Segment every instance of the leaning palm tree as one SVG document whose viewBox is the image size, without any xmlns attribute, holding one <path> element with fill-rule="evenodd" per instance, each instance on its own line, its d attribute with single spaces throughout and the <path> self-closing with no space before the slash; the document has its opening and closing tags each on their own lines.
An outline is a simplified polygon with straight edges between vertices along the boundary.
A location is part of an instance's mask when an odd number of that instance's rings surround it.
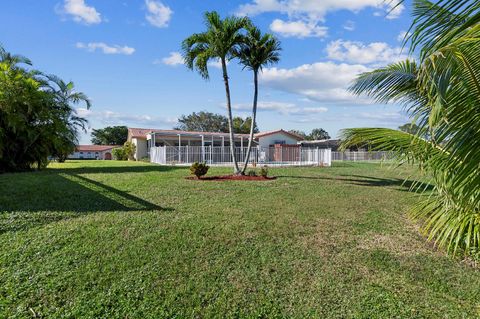
<svg viewBox="0 0 480 319">
<path fill-rule="evenodd" d="M 260 30 L 256 27 L 250 24 L 247 28 L 247 34 L 244 41 L 241 45 L 241 49 L 238 55 L 242 65 L 253 72 L 254 88 L 254 92 L 252 112 L 252 116 L 248 146 L 244 163 L 241 173 L 244 174 L 248 164 L 250 156 L 253 140 L 254 131 L 256 122 L 257 105 L 258 97 L 258 75 L 265 66 L 276 64 L 280 59 L 281 44 L 272 34 L 266 34 L 262 35 Z"/>
<path fill-rule="evenodd" d="M 472 0 L 441 0 L 434 4 L 426 0 L 415 0 L 413 12 L 415 19 L 411 29 L 412 49 L 420 49 L 419 62 L 404 61 L 359 76 L 351 88 L 355 94 L 366 94 L 381 102 L 400 102 L 420 128 L 419 133 L 413 134 L 382 128 L 347 129 L 343 131 L 344 146 L 368 142 L 375 148 L 393 151 L 400 160 L 417 163 L 430 179 L 430 183 L 435 187 L 432 192 L 412 208 L 412 215 L 423 222 L 423 229 L 429 238 L 452 253 L 479 254 L 480 244 L 480 107 L 480 2 Z"/>
<path fill-rule="evenodd" d="M 217 12 L 205 12 L 204 18 L 207 29 L 205 32 L 193 34 L 182 42 L 183 56 L 186 66 L 190 69 L 196 69 L 204 79 L 209 79 L 208 62 L 212 60 L 219 60 L 221 63 L 226 95 L 226 101 L 230 143 L 230 150 L 234 167 L 235 175 L 240 173 L 235 154 L 235 142 L 234 138 L 229 81 L 227 69 L 227 62 L 235 57 L 244 38 L 241 32 L 250 22 L 248 18 L 228 17 L 222 20 Z"/>
</svg>

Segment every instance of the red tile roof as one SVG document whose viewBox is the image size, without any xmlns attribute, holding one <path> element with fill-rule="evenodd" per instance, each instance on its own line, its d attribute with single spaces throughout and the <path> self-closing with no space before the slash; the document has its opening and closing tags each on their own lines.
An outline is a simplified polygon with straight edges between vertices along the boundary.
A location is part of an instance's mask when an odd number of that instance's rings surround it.
<svg viewBox="0 0 480 319">
<path fill-rule="evenodd" d="M 76 151 L 89 152 L 100 152 L 110 150 L 114 148 L 120 147 L 122 146 L 114 145 L 77 145 L 76 147 Z"/>
<path fill-rule="evenodd" d="M 279 133 L 282 133 L 290 136 L 300 141 L 304 140 L 304 137 L 301 136 L 297 134 L 286 131 L 282 129 L 278 129 L 280 130 L 274 130 L 270 131 L 262 132 L 255 134 L 255 138 L 259 138 L 262 137 Z"/>
</svg>

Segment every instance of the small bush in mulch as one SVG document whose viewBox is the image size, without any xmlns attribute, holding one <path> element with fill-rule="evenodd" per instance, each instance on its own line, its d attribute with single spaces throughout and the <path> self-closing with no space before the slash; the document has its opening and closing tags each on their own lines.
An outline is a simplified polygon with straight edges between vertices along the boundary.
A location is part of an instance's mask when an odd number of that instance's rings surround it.
<svg viewBox="0 0 480 319">
<path fill-rule="evenodd" d="M 190 170 L 191 174 L 196 176 L 197 179 L 199 179 L 203 176 L 206 175 L 209 169 L 209 166 L 204 163 L 200 163 L 196 162 L 191 165 Z"/>
<path fill-rule="evenodd" d="M 269 177 L 268 176 L 268 168 L 266 165 L 264 166 L 260 169 L 259 175 L 265 178 Z"/>
<path fill-rule="evenodd" d="M 257 176 L 257 174 L 255 170 L 249 170 L 246 175 L 249 176 Z"/>
</svg>

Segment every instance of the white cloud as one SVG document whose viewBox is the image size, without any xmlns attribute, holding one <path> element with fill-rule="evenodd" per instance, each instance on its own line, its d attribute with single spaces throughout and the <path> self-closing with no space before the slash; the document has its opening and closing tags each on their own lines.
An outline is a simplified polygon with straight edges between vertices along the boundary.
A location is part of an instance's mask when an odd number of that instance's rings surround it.
<svg viewBox="0 0 480 319">
<path fill-rule="evenodd" d="M 179 65 L 184 64 L 184 61 L 182 55 L 178 52 L 170 52 L 170 55 L 167 57 L 161 59 L 161 62 L 160 60 L 156 60 L 155 59 L 154 64 L 159 64 L 161 63 L 172 66 L 176 66 Z"/>
<path fill-rule="evenodd" d="M 323 113 L 328 111 L 328 108 L 324 107 L 305 107 L 307 108 L 303 108 L 302 111 L 303 113 L 312 114 Z"/>
<path fill-rule="evenodd" d="M 400 112 L 360 112 L 360 113 L 356 115 L 356 117 L 361 119 L 370 120 L 379 123 L 386 123 L 384 122 L 393 123 L 404 123 L 408 121 L 408 117 Z"/>
<path fill-rule="evenodd" d="M 392 1 L 388 3 L 388 8 L 387 10 L 388 12 L 386 16 L 386 19 L 390 19 L 390 20 L 399 18 L 403 11 L 404 11 L 405 7 L 402 3 Z"/>
<path fill-rule="evenodd" d="M 97 24 L 102 21 L 100 13 L 92 6 L 88 6 L 85 2 L 85 0 L 65 0 L 62 8 L 58 11 L 63 14 L 66 14 L 72 16 L 74 21 L 81 23 L 90 24 Z"/>
<path fill-rule="evenodd" d="M 305 0 L 254 0 L 250 3 L 246 4 L 240 6 L 236 12 L 240 15 L 255 15 L 267 12 L 278 12 L 286 14 L 290 17 L 301 17 L 315 22 L 322 21 L 327 13 L 340 10 L 347 10 L 357 12 L 368 7 L 380 9 L 387 15 L 386 18 L 391 19 L 397 18 L 401 14 L 404 9 L 403 3 L 396 7 L 398 0 L 390 0 L 388 1 L 382 0 Z"/>
<path fill-rule="evenodd" d="M 278 90 L 290 93 L 298 94 L 309 99 L 324 102 L 347 102 L 364 103 L 368 101 L 354 96 L 346 89 L 359 73 L 366 72 L 370 70 L 367 66 L 359 64 L 348 64 L 344 63 L 338 64 L 331 62 L 319 62 L 312 64 L 305 64 L 295 68 L 289 69 L 268 68 L 264 70 L 260 77 L 262 85 Z"/>
<path fill-rule="evenodd" d="M 209 66 L 220 69 L 222 68 L 221 60 L 220 59 L 216 59 L 212 61 L 210 61 L 208 62 L 208 66 Z M 229 61 L 226 61 L 226 65 L 228 66 L 229 65 Z"/>
<path fill-rule="evenodd" d="M 170 8 L 159 1 L 145 0 L 146 8 L 148 12 L 145 17 L 148 22 L 152 25 L 156 27 L 162 28 L 167 27 L 172 16 L 173 12 Z"/>
<path fill-rule="evenodd" d="M 376 42 L 365 44 L 361 42 L 345 41 L 340 39 L 340 40 L 333 41 L 328 44 L 326 50 L 327 50 L 328 58 L 340 61 L 344 61 L 352 63 L 369 64 L 382 64 L 389 63 L 405 59 L 407 56 L 402 53 L 402 47 L 390 47 L 387 43 L 381 42 Z"/>
<path fill-rule="evenodd" d="M 102 111 L 96 111 L 88 110 L 84 108 L 77 108 L 76 111 L 79 116 L 86 118 L 90 120 L 94 120 L 99 122 L 103 124 L 114 125 L 157 125 L 159 126 L 168 125 L 170 126 L 178 122 L 176 118 L 171 118 L 154 116 L 137 114 L 129 114 L 116 112 L 108 110 Z"/>
<path fill-rule="evenodd" d="M 355 29 L 355 22 L 351 20 L 347 20 L 344 24 L 343 27 L 345 30 L 350 31 L 354 31 Z"/>
<path fill-rule="evenodd" d="M 328 28 L 323 26 L 319 26 L 315 23 L 308 23 L 301 21 L 284 21 L 279 19 L 275 19 L 270 25 L 270 29 L 274 32 L 278 33 L 286 37 L 297 37 L 301 38 L 310 37 L 326 37 Z"/>
<path fill-rule="evenodd" d="M 108 45 L 102 42 L 97 42 L 85 43 L 79 42 L 75 44 L 77 48 L 84 49 L 90 52 L 95 52 L 97 49 L 102 51 L 105 54 L 117 54 L 130 55 L 134 53 L 135 49 L 131 47 L 126 46 L 112 45 Z"/>
<path fill-rule="evenodd" d="M 274 101 L 260 101 L 257 105 L 257 109 L 259 112 L 264 111 L 276 112 L 283 115 L 299 115 L 314 114 L 323 113 L 328 111 L 328 109 L 324 107 L 308 107 L 302 108 L 293 103 Z M 249 103 L 241 103 L 239 104 L 234 104 L 231 108 L 237 111 L 250 112 L 253 106 Z"/>
<path fill-rule="evenodd" d="M 409 32 L 405 31 L 401 31 L 398 35 L 397 37 L 397 41 L 402 42 L 411 35 Z"/>
</svg>

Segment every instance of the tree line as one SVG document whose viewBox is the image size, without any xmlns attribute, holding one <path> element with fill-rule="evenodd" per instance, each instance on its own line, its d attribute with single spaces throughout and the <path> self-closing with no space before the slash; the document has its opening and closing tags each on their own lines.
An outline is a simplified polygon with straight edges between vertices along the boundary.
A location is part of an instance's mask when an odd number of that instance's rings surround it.
<svg viewBox="0 0 480 319">
<path fill-rule="evenodd" d="M 34 69 L 30 60 L 24 56 L 12 54 L 0 46 L 0 172 L 11 172 L 45 167 L 48 163 L 49 158 L 56 158 L 60 161 L 64 161 L 68 155 L 72 153 L 78 141 L 78 132 L 85 129 L 87 121 L 77 115 L 73 105 L 83 102 L 90 109 L 90 101 L 85 94 L 75 91 L 74 82 L 66 82 L 54 75 L 49 75 Z"/>
</svg>

